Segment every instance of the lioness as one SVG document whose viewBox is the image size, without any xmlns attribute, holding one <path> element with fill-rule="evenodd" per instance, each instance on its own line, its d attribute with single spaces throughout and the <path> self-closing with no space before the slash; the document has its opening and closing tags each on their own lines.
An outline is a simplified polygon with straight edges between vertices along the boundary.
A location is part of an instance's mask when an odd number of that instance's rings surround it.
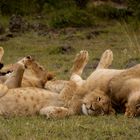
<svg viewBox="0 0 140 140">
<path fill-rule="evenodd" d="M 35 87 L 44 88 L 45 84 L 50 80 L 53 79 L 54 75 L 50 72 L 49 72 L 34 59 L 30 56 L 28 56 L 21 59 L 21 60 L 14 64 L 5 65 L 1 70 L 0 73 L 2 73 L 2 77 L 1 75 L 0 78 L 1 83 L 5 82 L 8 78 L 11 72 L 15 70 L 17 66 L 17 63 L 24 63 L 25 67 L 25 69 L 23 77 L 21 82 L 21 86 L 24 87 Z M 1 51 L 0 53 L 1 55 Z M 4 53 L 4 50 L 3 51 Z"/>
<path fill-rule="evenodd" d="M 140 64 L 139 64 L 135 66 L 126 70 L 113 78 L 109 83 L 109 90 L 108 94 L 110 98 L 115 109 L 119 109 L 119 111 L 124 112 L 125 112 L 125 115 L 129 117 L 139 116 L 140 114 Z"/>
<path fill-rule="evenodd" d="M 102 103 L 103 101 L 109 103 L 107 102 L 111 101 L 110 107 L 114 109 L 118 112 L 124 112 L 126 116 L 130 117 L 139 116 L 140 114 L 140 64 L 136 65 L 131 68 L 122 70 L 104 69 L 99 69 L 97 68 L 87 79 L 85 85 L 84 83 L 84 87 L 88 93 L 83 100 L 84 104 L 82 105 L 83 113 L 87 115 L 94 115 L 97 111 L 98 113 L 99 114 L 108 114 L 108 110 L 105 106 L 105 103 Z M 88 101 L 86 98 L 89 96 Z M 111 109 L 114 113 L 116 112 Z M 98 106 L 102 107 L 100 108 L 100 110 Z"/>
<path fill-rule="evenodd" d="M 35 88 L 31 87 L 22 88 L 8 89 L 5 85 L 1 85 L 0 95 L 3 95 L 0 99 L 0 114 L 3 115 L 33 115 L 39 113 L 48 117 L 63 117 L 72 115 L 77 114 L 96 115 L 111 114 L 116 112 L 112 107 L 112 103 L 114 102 L 118 104 L 121 101 L 124 108 L 125 103 L 126 105 L 126 116 L 132 116 L 139 115 L 139 95 L 138 90 L 139 92 L 139 79 L 135 78 L 139 76 L 139 65 L 129 69 L 125 70 L 121 70 L 107 69 L 110 64 L 111 64 L 113 59 L 113 55 L 111 51 L 107 49 L 103 54 L 99 63 L 96 70 L 85 80 L 81 79 L 81 75 L 86 64 L 88 60 L 88 51 L 81 51 L 76 57 L 72 70 L 72 74 L 70 80 L 59 94 L 42 89 Z M 124 95 L 120 101 L 116 99 L 121 96 L 121 94 L 116 95 L 120 90 L 124 92 L 128 88 L 129 94 L 122 94 Z M 134 83 L 138 83 L 135 89 Z"/>
<path fill-rule="evenodd" d="M 60 94 L 59 94 L 42 89 L 33 87 L 25 87 L 9 89 L 6 85 L 1 84 L 0 87 L 0 96 L 1 94 L 0 103 L 0 115 L 8 116 L 19 115 L 33 115 L 37 113 L 39 113 L 48 117 L 63 117 L 75 114 L 79 114 L 82 113 L 81 107 L 83 103 L 83 98 L 85 94 L 86 93 L 82 94 L 79 91 L 83 85 L 84 85 L 86 81 L 82 80 L 81 75 L 84 68 L 87 63 L 88 57 L 88 52 L 86 51 L 81 51 L 76 57 L 76 59 L 74 65 L 72 69 L 72 74 L 71 79 L 65 87 L 61 92 Z M 103 55 L 107 55 L 111 52 L 110 51 L 106 51 Z M 18 72 L 19 76 L 24 74 L 19 71 Z M 104 64 L 99 63 L 99 67 Z M 110 106 L 106 105 L 106 109 L 107 107 L 109 109 Z M 17 81 L 21 82 L 19 78 Z M 106 60 L 109 57 L 107 56 Z M 25 69 L 21 69 L 22 71 Z M 77 94 L 78 92 L 81 94 Z M 104 60 L 101 59 L 103 62 Z M 112 61 L 111 58 L 110 61 Z M 109 103 L 110 105 L 110 100 Z"/>
</svg>

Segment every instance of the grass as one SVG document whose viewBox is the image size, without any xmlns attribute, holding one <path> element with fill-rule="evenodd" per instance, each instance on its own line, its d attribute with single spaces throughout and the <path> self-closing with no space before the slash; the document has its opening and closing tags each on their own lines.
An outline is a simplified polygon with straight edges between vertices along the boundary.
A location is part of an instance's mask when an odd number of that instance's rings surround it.
<svg viewBox="0 0 140 140">
<path fill-rule="evenodd" d="M 121 115 L 117 116 L 105 116 L 101 117 L 80 116 L 76 116 L 64 119 L 56 120 L 46 120 L 45 118 L 41 117 L 25 117 L 5 119 L 1 118 L 1 129 L 0 136 L 11 140 L 15 139 L 34 140 L 47 140 L 45 139 L 54 140 L 59 140 L 63 139 L 68 140 L 74 140 L 78 139 L 87 140 L 96 140 L 94 139 L 103 140 L 107 139 L 118 140 L 126 139 L 128 140 L 135 139 L 139 139 L 140 135 L 140 129 L 139 125 L 140 125 L 139 119 L 128 119 Z"/>
<path fill-rule="evenodd" d="M 3 59 L 4 63 L 14 63 L 20 58 L 26 55 L 30 55 L 34 56 L 37 60 L 49 70 L 55 72 L 57 79 L 68 79 L 70 74 L 69 71 L 72 65 L 72 61 L 77 52 L 83 49 L 88 50 L 89 52 L 90 59 L 83 76 L 84 78 L 88 76 L 93 70 L 93 66 L 96 59 L 100 57 L 104 50 L 109 49 L 113 50 L 114 56 L 114 61 L 112 67 L 115 68 L 124 68 L 128 59 L 134 58 L 138 58 L 140 61 L 139 48 L 139 36 L 140 32 L 135 31 L 125 24 L 115 23 L 107 24 L 109 25 L 93 28 L 81 28 L 77 29 L 71 28 L 64 29 L 60 29 L 54 32 L 49 33 L 45 36 L 39 36 L 34 32 L 29 32 L 17 37 L 13 38 L 6 42 L 0 42 L 0 46 L 3 46 L 5 50 L 5 55 Z M 71 140 L 130 140 L 134 139 L 137 140 L 140 138 L 140 122 L 139 118 L 126 118 L 121 114 L 116 116 L 101 116 L 97 117 L 83 116 L 73 116 L 68 118 L 62 119 L 50 119 L 48 120 L 44 117 L 36 116 L 28 117 L 24 117 L 6 118 L 0 117 L 0 139 L 5 140 Z M 63 52 L 61 49 L 64 46 L 71 46 L 70 51 Z"/>
</svg>

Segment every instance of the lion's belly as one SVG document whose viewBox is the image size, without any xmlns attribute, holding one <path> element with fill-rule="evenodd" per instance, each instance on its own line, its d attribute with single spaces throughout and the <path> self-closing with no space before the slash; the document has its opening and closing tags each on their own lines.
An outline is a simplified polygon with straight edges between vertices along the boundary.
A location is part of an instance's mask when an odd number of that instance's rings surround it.
<svg viewBox="0 0 140 140">
<path fill-rule="evenodd" d="M 38 113 L 41 108 L 45 106 L 54 105 L 60 106 L 59 105 L 58 98 L 58 94 L 56 93 L 50 92 L 42 89 L 36 88 L 19 88 L 15 89 L 10 89 L 6 95 L 4 97 L 0 98 L 0 114 L 3 115 L 13 116 L 14 115 L 32 115 Z"/>
<path fill-rule="evenodd" d="M 88 89 L 93 90 L 98 87 L 99 88 L 104 91 L 106 92 L 107 90 L 108 84 L 109 82 L 113 77 L 114 76 L 118 74 L 121 74 L 119 73 L 123 71 L 122 70 L 106 69 L 100 69 L 95 71 L 88 77 L 88 79 L 86 81 L 86 87 L 87 85 Z"/>
</svg>

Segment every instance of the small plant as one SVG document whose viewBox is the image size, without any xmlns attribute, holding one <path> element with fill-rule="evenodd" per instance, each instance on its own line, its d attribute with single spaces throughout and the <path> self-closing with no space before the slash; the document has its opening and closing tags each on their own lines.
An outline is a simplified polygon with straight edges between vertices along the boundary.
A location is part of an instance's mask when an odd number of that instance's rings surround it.
<svg viewBox="0 0 140 140">
<path fill-rule="evenodd" d="M 88 3 L 90 0 L 74 0 L 77 6 L 81 8 L 85 8 Z"/>
<path fill-rule="evenodd" d="M 128 8 L 132 11 L 134 16 L 136 16 L 139 20 L 140 18 L 140 0 L 127 0 L 128 2 Z"/>
<path fill-rule="evenodd" d="M 93 15 L 84 10 L 74 9 L 69 9 L 64 11 L 62 10 L 58 11 L 56 15 L 55 14 L 53 18 L 52 16 L 52 19 L 50 23 L 51 26 L 59 28 L 60 27 L 65 27 L 69 26 L 74 27 L 86 27 L 94 25 L 94 22 Z"/>
<path fill-rule="evenodd" d="M 104 5 L 101 5 L 93 7 L 92 12 L 97 16 L 102 18 L 113 19 L 118 19 L 125 18 L 130 15 L 132 14 L 126 9 L 118 9 L 107 4 L 102 4 Z"/>
</svg>

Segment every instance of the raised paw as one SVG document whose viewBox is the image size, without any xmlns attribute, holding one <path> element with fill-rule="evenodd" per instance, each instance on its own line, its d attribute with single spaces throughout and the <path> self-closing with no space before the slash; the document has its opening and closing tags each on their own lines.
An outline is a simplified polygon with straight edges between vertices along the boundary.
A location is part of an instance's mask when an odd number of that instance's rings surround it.
<svg viewBox="0 0 140 140">
<path fill-rule="evenodd" d="M 99 63 L 97 67 L 97 69 L 99 69 L 104 68 L 102 69 L 107 68 L 112 64 L 113 58 L 113 52 L 110 50 L 106 50 L 102 55 Z"/>
<path fill-rule="evenodd" d="M 31 56 L 27 56 L 23 58 L 16 63 L 19 63 L 25 65 L 30 62 L 34 61 L 34 60 Z"/>
<path fill-rule="evenodd" d="M 43 115 L 44 115 L 48 118 L 63 118 L 67 116 L 68 116 L 68 109 L 63 107 L 47 106 L 49 107 L 42 108 L 40 111 L 40 114 Z"/>
<path fill-rule="evenodd" d="M 88 51 L 84 50 L 81 50 L 83 51 L 79 51 L 81 52 L 77 54 L 75 59 L 74 62 L 73 66 L 71 70 L 71 72 L 76 74 L 81 75 L 83 71 L 83 70 L 86 65 L 88 61 Z"/>
</svg>

